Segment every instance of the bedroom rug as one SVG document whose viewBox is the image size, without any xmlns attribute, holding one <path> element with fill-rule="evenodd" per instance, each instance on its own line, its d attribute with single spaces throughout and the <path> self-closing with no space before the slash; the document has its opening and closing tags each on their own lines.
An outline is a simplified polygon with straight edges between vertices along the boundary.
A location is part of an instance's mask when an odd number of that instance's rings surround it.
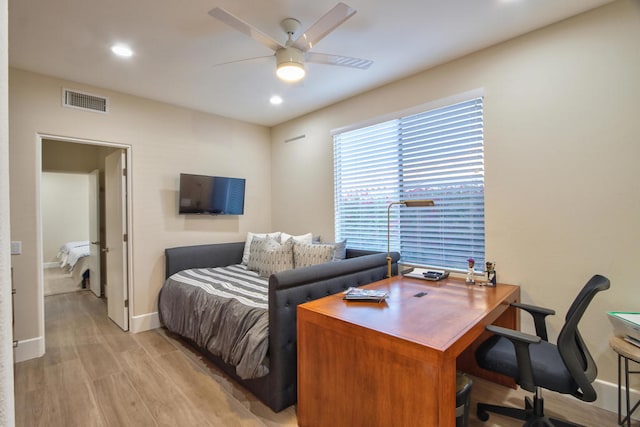
<svg viewBox="0 0 640 427">
<path fill-rule="evenodd" d="M 67 272 L 59 268 L 45 268 L 43 277 L 44 281 L 44 296 L 54 295 L 58 294 L 78 291 L 82 290 L 81 283 L 76 283 L 72 277 L 70 272 Z"/>
</svg>

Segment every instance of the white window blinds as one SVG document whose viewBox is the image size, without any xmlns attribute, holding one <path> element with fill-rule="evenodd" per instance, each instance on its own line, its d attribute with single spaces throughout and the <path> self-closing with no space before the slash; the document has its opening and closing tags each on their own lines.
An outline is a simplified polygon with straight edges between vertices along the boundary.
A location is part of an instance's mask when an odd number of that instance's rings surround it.
<svg viewBox="0 0 640 427">
<path fill-rule="evenodd" d="M 435 207 L 408 207 L 399 205 L 391 207 L 390 236 L 391 250 L 400 252 L 405 263 L 465 271 L 468 258 L 473 257 L 481 267 L 484 263 L 484 167 L 483 144 L 483 112 L 482 97 L 362 128 L 334 135 L 335 215 L 336 239 L 346 239 L 349 247 L 383 251 L 387 251 L 387 209 L 390 203 L 403 200 L 434 199 Z"/>
</svg>

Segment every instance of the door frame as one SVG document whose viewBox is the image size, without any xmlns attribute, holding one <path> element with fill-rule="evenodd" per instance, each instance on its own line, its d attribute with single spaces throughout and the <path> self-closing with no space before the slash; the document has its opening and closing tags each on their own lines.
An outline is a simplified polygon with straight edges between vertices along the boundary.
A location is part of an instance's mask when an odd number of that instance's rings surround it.
<svg viewBox="0 0 640 427">
<path fill-rule="evenodd" d="M 90 224 L 89 237 L 89 243 L 90 252 L 89 259 L 90 277 L 92 277 L 95 268 L 98 280 L 94 276 L 94 280 L 90 280 L 89 289 L 98 297 L 102 297 L 101 286 L 102 277 L 101 264 L 100 230 L 101 226 L 100 217 L 100 212 L 102 204 L 100 197 L 99 169 L 95 169 L 89 173 L 90 179 L 90 189 L 89 194 L 90 210 L 90 214 L 94 211 L 92 216 L 89 220 Z"/>
<path fill-rule="evenodd" d="M 44 354 L 45 340 L 44 283 L 43 270 L 44 266 L 43 253 L 43 240 L 42 209 L 40 201 L 41 195 L 42 153 L 42 146 L 43 140 L 52 140 L 89 145 L 94 145 L 124 150 L 127 164 L 126 196 L 126 222 L 125 231 L 128 237 L 126 244 L 127 258 L 127 297 L 129 301 L 128 322 L 131 326 L 134 304 L 132 258 L 134 235 L 132 231 L 132 189 L 131 180 L 133 166 L 132 149 L 130 145 L 118 143 L 43 133 L 38 132 L 36 136 L 36 159 L 38 175 L 36 181 L 36 204 L 37 208 L 36 219 L 36 230 L 37 234 L 36 249 L 38 256 L 38 271 L 37 275 L 38 287 L 38 308 L 40 320 L 40 336 L 43 337 L 42 348 Z"/>
</svg>

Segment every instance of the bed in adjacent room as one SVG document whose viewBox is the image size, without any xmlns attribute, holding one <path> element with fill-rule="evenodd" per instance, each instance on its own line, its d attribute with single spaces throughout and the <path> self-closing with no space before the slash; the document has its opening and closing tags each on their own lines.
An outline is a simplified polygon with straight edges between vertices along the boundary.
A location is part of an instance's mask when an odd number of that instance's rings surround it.
<svg viewBox="0 0 640 427">
<path fill-rule="evenodd" d="M 89 269 L 90 241 L 73 241 L 62 244 L 57 255 L 60 262 L 60 268 L 69 273 L 75 285 L 77 285 L 82 288 L 86 287 L 89 276 Z"/>
</svg>

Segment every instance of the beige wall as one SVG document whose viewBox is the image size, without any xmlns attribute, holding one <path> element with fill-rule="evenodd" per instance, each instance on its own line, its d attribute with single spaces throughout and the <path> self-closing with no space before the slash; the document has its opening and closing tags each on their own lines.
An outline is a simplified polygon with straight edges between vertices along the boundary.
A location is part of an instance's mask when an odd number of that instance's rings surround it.
<svg viewBox="0 0 640 427">
<path fill-rule="evenodd" d="M 89 240 L 89 198 L 90 180 L 88 174 L 43 172 L 41 178 L 41 199 L 43 250 L 43 263 L 59 262 L 57 256 L 60 246 L 66 242 L 75 241 Z"/>
<path fill-rule="evenodd" d="M 16 289 L 15 308 L 16 321 L 15 338 L 21 340 L 37 339 L 42 336 L 40 311 L 41 291 L 38 287 L 38 267 L 39 257 L 37 219 L 39 212 L 40 146 L 38 133 L 127 145 L 131 147 L 130 177 L 132 185 L 132 245 L 134 293 L 131 297 L 134 317 L 155 313 L 158 290 L 162 286 L 164 266 L 163 252 L 166 247 L 213 242 L 244 240 L 247 231 L 271 229 L 270 134 L 267 128 L 164 104 L 11 68 L 9 73 L 11 216 L 11 238 L 23 242 L 23 254 L 12 257 Z M 247 179 L 245 215 L 225 217 L 187 217 L 177 215 L 178 176 L 180 172 L 242 177 Z M 60 106 L 62 87 L 108 96 L 110 103 L 110 114 L 92 113 Z"/>
<path fill-rule="evenodd" d="M 640 310 L 637 272 L 640 255 L 640 137 L 640 45 L 640 2 L 621 0 L 599 9 L 348 100 L 272 129 L 273 226 L 277 229 L 287 226 L 293 232 L 312 231 L 333 237 L 333 171 L 331 130 L 478 88 L 484 89 L 485 163 L 486 250 L 488 258 L 496 261 L 499 280 L 522 285 L 523 300 L 557 309 L 558 315 L 552 319 L 550 334 L 554 339 L 561 327 L 565 312 L 581 286 L 596 272 L 611 278 L 612 289 L 600 295 L 588 310 L 582 331 L 599 364 L 600 379 L 616 383 L 615 358 L 607 343 L 612 330 L 604 312 L 608 310 Z M 282 140 L 306 133 L 306 139 L 286 144 Z"/>
<path fill-rule="evenodd" d="M 105 148 L 95 145 L 91 145 L 62 141 L 45 139 L 42 143 L 42 170 L 47 171 L 70 172 L 89 173 L 96 169 L 101 169 L 104 163 Z"/>
<path fill-rule="evenodd" d="M 15 422 L 13 387 L 13 368 L 11 282 L 10 266 L 11 262 L 10 249 L 9 170 L 8 97 L 8 0 L 0 0 L 0 425 L 12 426 Z"/>
</svg>

